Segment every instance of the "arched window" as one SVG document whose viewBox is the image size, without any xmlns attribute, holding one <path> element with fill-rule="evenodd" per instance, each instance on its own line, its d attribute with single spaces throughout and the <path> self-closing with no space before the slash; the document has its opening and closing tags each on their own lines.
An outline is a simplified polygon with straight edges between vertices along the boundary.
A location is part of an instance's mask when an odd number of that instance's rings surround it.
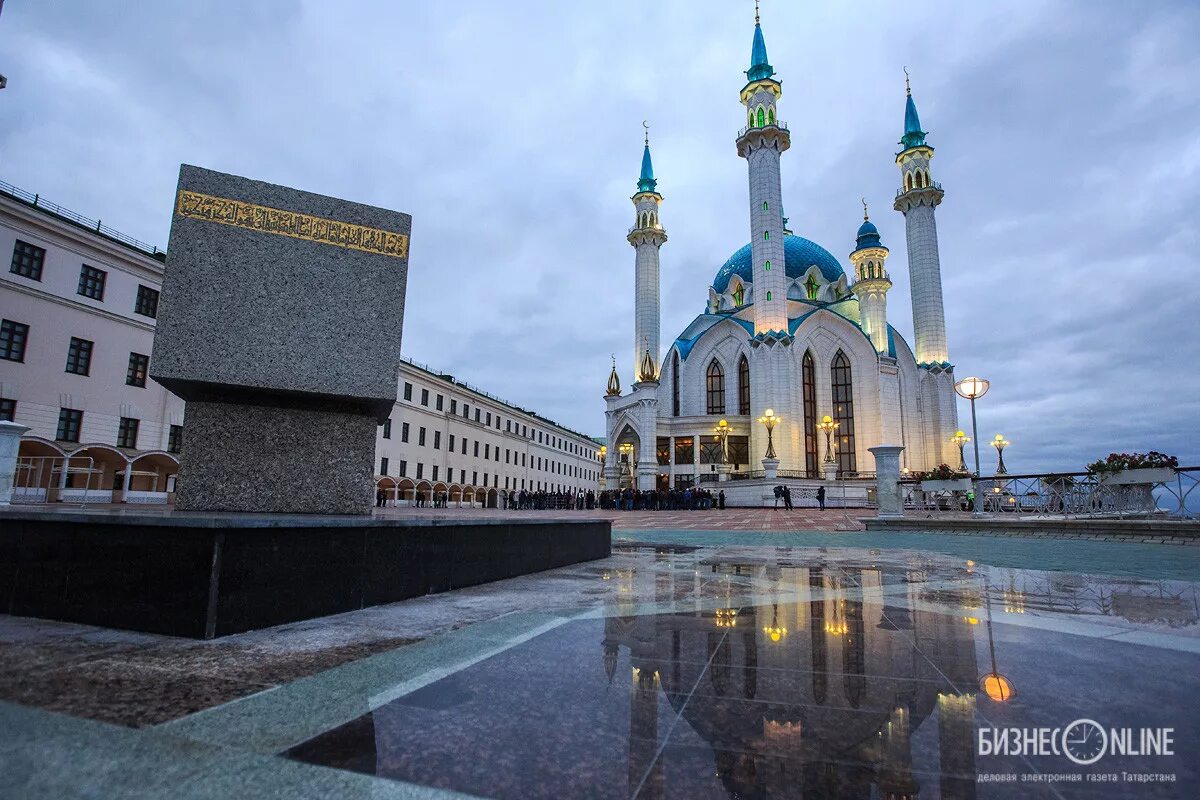
<svg viewBox="0 0 1200 800">
<path fill-rule="evenodd" d="M 904 180 L 904 187 L 906 191 L 911 190 L 913 187 L 912 175 L 911 172 L 906 172 Z"/>
<path fill-rule="evenodd" d="M 762 207 L 763 211 L 765 211 L 769 210 L 769 205 L 767 201 L 763 201 Z"/>
<path fill-rule="evenodd" d="M 816 300 L 819 286 L 813 275 L 809 275 L 809 276 L 805 284 L 806 293 L 809 300 Z"/>
<path fill-rule="evenodd" d="M 805 351 L 802 363 L 802 388 L 804 423 L 805 467 L 808 478 L 819 478 L 818 463 L 817 414 L 815 372 L 815 364 L 811 352 Z"/>
<path fill-rule="evenodd" d="M 836 452 L 839 474 L 851 474 L 857 472 L 855 455 L 852 374 L 850 362 L 840 349 L 832 362 L 832 387 L 834 411 L 833 417 L 840 424 L 835 434 Z"/>
<path fill-rule="evenodd" d="M 762 107 L 760 106 L 757 111 L 757 126 L 761 127 L 765 125 L 766 116 Z"/>
<path fill-rule="evenodd" d="M 768 259 L 765 263 L 764 267 L 766 271 L 770 271 L 771 267 L 771 263 Z"/>
<path fill-rule="evenodd" d="M 751 412 L 750 389 L 750 373 L 748 361 L 743 353 L 739 360 L 738 367 L 739 403 L 739 409 L 738 413 L 742 415 L 749 415 Z"/>
<path fill-rule="evenodd" d="M 765 240 L 769 240 L 769 231 L 764 230 L 763 235 L 763 239 Z"/>
<path fill-rule="evenodd" d="M 735 307 L 741 307 L 744 303 L 744 291 L 745 293 L 744 285 L 738 284 L 732 295 L 732 297 Z"/>
<path fill-rule="evenodd" d="M 767 291 L 766 296 L 766 300 L 770 302 L 773 298 L 772 293 L 771 291 Z"/>
<path fill-rule="evenodd" d="M 773 107 L 768 110 L 768 120 L 769 124 L 774 125 L 775 123 L 775 112 Z"/>
<path fill-rule="evenodd" d="M 673 353 L 672 368 L 673 366 L 672 387 L 672 415 L 676 417 L 680 416 L 680 383 L 679 379 L 680 367 L 679 353 L 676 349 Z"/>
<path fill-rule="evenodd" d="M 706 377 L 707 403 L 707 414 L 725 414 L 725 391 L 724 372 L 715 358 L 708 367 Z"/>
</svg>

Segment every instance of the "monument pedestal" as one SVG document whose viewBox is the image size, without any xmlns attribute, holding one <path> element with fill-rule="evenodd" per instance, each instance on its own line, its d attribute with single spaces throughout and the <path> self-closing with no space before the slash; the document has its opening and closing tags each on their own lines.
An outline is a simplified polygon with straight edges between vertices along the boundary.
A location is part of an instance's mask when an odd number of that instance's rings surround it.
<svg viewBox="0 0 1200 800">
<path fill-rule="evenodd" d="M 776 458 L 777 459 L 764 458 L 762 461 L 766 480 L 775 480 L 777 477 L 780 460 Z"/>
<path fill-rule="evenodd" d="M 825 462 L 822 466 L 824 480 L 831 483 L 837 480 L 837 476 L 838 466 L 837 462 Z"/>
<path fill-rule="evenodd" d="M 13 422 L 0 421 L 0 506 L 6 506 L 10 504 L 14 482 L 17 458 L 21 437 L 30 428 Z"/>
<path fill-rule="evenodd" d="M 344 514 L 364 514 L 372 507 L 375 495 L 373 467 L 377 428 L 374 418 L 353 412 L 324 409 L 290 409 L 267 406 L 191 400 L 187 405 L 187 428 L 175 504 L 179 510 Z"/>
</svg>

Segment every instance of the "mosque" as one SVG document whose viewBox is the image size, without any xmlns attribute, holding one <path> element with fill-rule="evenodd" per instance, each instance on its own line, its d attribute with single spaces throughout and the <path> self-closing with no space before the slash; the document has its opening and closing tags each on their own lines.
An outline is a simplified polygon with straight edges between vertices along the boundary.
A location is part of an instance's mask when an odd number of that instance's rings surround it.
<svg viewBox="0 0 1200 800">
<path fill-rule="evenodd" d="M 953 367 L 949 362 L 935 215 L 944 193 L 930 171 L 934 148 L 927 143 L 908 84 L 903 133 L 895 159 L 901 178 L 893 209 L 904 214 L 915 340 L 913 347 L 888 323 L 889 251 L 865 212 L 847 268 L 824 247 L 789 230 L 781 195 L 781 160 L 792 139 L 777 109 L 783 88 L 768 60 L 763 31 L 756 12 L 750 67 L 739 96 L 746 109 L 745 125 L 736 138 L 737 152 L 748 163 L 751 242 L 737 249 L 716 272 L 701 312 L 660 355 L 660 249 L 667 241 L 647 136 L 633 204 L 636 221 L 626 237 L 635 250 L 635 319 L 632 388 L 623 393 L 615 357 L 606 392 L 607 487 L 674 488 L 717 478 L 831 480 L 875 471 L 870 446 L 903 444 L 902 465 L 916 471 L 959 460 L 951 438 L 958 427 Z M 769 408 L 775 420 L 773 432 L 763 422 Z"/>
</svg>

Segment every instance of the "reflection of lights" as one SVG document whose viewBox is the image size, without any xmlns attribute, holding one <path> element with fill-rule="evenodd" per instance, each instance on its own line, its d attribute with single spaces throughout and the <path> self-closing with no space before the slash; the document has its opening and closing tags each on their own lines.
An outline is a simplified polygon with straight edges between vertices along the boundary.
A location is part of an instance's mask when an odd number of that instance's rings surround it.
<svg viewBox="0 0 1200 800">
<path fill-rule="evenodd" d="M 787 630 L 785 627 L 777 626 L 766 626 L 763 630 L 773 642 L 778 642 L 787 634 Z"/>
<path fill-rule="evenodd" d="M 825 627 L 825 632 L 834 635 L 846 635 L 848 632 L 848 624 L 844 621 L 835 621 L 826 622 Z"/>
<path fill-rule="evenodd" d="M 982 689 L 987 695 L 991 699 L 996 702 L 1005 702 L 1013 697 L 1014 691 L 1011 683 L 1007 677 L 996 672 L 991 672 L 984 676 L 980 684 Z"/>
<path fill-rule="evenodd" d="M 963 617 L 963 620 L 970 625 L 979 625 L 979 619 L 975 617 Z"/>
<path fill-rule="evenodd" d="M 605 571 L 602 575 L 602 580 L 607 581 L 611 580 L 611 576 L 609 572 Z"/>
<path fill-rule="evenodd" d="M 731 628 L 736 626 L 736 618 L 739 610 L 733 608 L 715 609 L 715 623 L 718 628 Z"/>
<path fill-rule="evenodd" d="M 972 560 L 967 560 L 966 565 L 966 570 L 969 574 L 974 572 L 975 562 Z"/>
</svg>

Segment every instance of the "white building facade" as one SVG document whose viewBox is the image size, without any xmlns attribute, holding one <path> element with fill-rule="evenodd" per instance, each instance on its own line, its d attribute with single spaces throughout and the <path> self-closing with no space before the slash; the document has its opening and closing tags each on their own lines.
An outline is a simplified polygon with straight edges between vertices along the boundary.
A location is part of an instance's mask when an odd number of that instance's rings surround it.
<svg viewBox="0 0 1200 800">
<path fill-rule="evenodd" d="M 635 333 L 632 389 L 624 393 L 615 363 L 606 395 L 606 435 L 613 455 L 606 468 L 607 483 L 649 490 L 730 477 L 811 481 L 857 477 L 875 471 L 869 448 L 881 444 L 903 444 L 903 466 L 916 470 L 959 461 L 951 440 L 958 426 L 953 368 L 949 361 L 934 211 L 944 192 L 929 176 L 933 148 L 926 144 L 911 94 L 907 96 L 904 135 L 896 158 L 901 184 L 893 206 L 906 218 L 908 266 L 912 280 L 915 351 L 888 322 L 889 251 L 865 213 L 847 269 L 825 248 L 789 230 L 783 207 L 780 167 L 792 135 L 778 116 L 782 87 L 769 63 L 761 26 L 756 18 L 750 68 L 740 95 L 747 116 L 735 144 L 748 166 L 751 241 L 724 261 L 708 290 L 706 307 L 663 353 L 652 345 L 659 341 L 659 250 L 667 240 L 647 140 L 635 196 L 636 221 L 627 238 L 635 248 Z M 768 459 L 768 429 L 757 421 L 770 409 L 779 420 L 770 437 L 775 459 Z"/>
<path fill-rule="evenodd" d="M 171 502 L 181 453 L 186 449 L 185 403 L 148 376 L 165 253 L 4 183 L 0 183 L 0 253 L 11 253 L 10 269 L 0 272 L 0 417 L 29 427 L 22 439 L 14 497 L 16 502 Z M 601 465 L 597 441 L 429 368 L 403 360 L 394 412 L 377 434 L 376 480 L 391 505 L 441 495 L 452 505 L 497 506 L 516 490 L 574 492 L 598 489 Z"/>
</svg>

